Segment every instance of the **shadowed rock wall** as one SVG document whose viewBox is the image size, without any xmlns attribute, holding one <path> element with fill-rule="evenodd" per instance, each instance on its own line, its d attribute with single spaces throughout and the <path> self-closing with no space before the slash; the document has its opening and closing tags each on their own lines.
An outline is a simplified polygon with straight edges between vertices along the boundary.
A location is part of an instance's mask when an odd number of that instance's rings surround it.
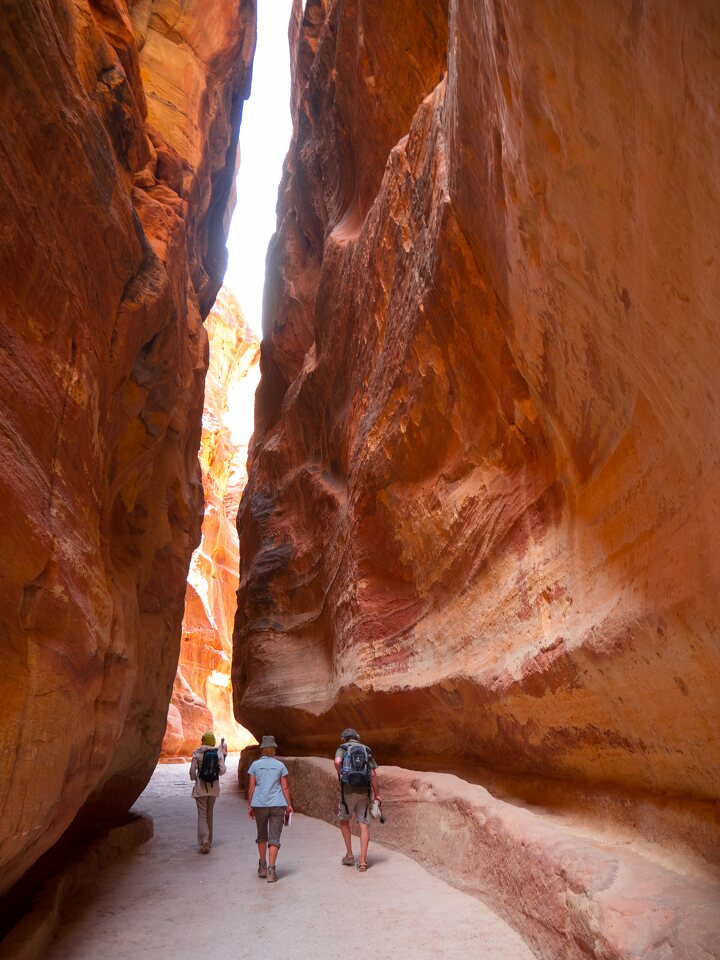
<svg viewBox="0 0 720 960">
<path fill-rule="evenodd" d="M 205 500 L 201 542 L 192 559 L 188 577 L 180 654 L 162 750 L 164 756 L 189 755 L 198 745 L 203 732 L 214 728 L 217 736 L 224 736 L 230 750 L 239 750 L 253 740 L 233 717 L 230 669 L 239 562 L 238 539 L 235 523 L 240 497 L 246 481 L 247 446 L 252 430 L 254 394 L 259 376 L 259 340 L 249 327 L 235 298 L 227 289 L 222 289 L 204 325 L 209 339 L 210 360 L 206 379 L 200 459 Z"/>
<path fill-rule="evenodd" d="M 0 571 L 0 739 L 0 804 L 5 812 L 0 839 L 3 890 L 56 841 L 82 808 L 85 823 L 126 812 L 147 781 L 160 749 L 178 652 L 187 568 L 200 531 L 202 496 L 198 461 L 207 342 L 202 323 L 217 293 L 225 263 L 225 225 L 236 165 L 242 101 L 249 91 L 255 28 L 255 0 L 216 0 L 210 15 L 201 0 L 40 0 L 6 1 L 0 15 L 0 523 L 3 538 Z"/>
<path fill-rule="evenodd" d="M 326 754 L 347 722 L 357 726 L 383 761 L 426 765 L 471 763 L 715 801 L 720 788 L 718 725 L 720 560 L 716 544 L 720 442 L 717 305 L 720 301 L 717 90 L 720 25 L 717 4 L 545 3 L 448 1 L 308 0 L 292 26 L 294 134 L 280 196 L 278 232 L 270 248 L 261 379 L 247 486 L 239 514 L 241 567 L 234 673 L 237 718 L 256 733 L 271 727 L 286 752 Z"/>
</svg>

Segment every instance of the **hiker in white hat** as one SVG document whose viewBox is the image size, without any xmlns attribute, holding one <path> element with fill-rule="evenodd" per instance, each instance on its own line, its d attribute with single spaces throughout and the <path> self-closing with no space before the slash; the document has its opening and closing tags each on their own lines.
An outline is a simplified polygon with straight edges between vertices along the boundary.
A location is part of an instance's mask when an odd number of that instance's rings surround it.
<svg viewBox="0 0 720 960">
<path fill-rule="evenodd" d="M 280 846 L 280 838 L 285 819 L 292 811 L 287 768 L 280 760 L 276 759 L 277 744 L 273 736 L 263 736 L 260 746 L 262 756 L 252 763 L 248 771 L 249 778 L 248 795 L 248 815 L 256 820 L 259 859 L 257 875 L 261 878 L 266 878 L 268 883 L 277 881 L 276 862 Z"/>
</svg>

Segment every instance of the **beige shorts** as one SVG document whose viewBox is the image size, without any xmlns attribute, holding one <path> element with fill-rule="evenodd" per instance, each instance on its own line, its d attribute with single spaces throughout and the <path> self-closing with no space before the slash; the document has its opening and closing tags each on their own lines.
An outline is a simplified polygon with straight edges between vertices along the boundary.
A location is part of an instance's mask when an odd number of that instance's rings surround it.
<svg viewBox="0 0 720 960">
<path fill-rule="evenodd" d="M 369 825 L 371 820 L 370 815 L 370 811 L 371 799 L 367 792 L 359 793 L 351 793 L 345 789 L 344 796 L 345 802 L 343 804 L 342 793 L 338 802 L 338 818 L 342 821 L 348 821 L 355 815 L 357 822 Z"/>
</svg>

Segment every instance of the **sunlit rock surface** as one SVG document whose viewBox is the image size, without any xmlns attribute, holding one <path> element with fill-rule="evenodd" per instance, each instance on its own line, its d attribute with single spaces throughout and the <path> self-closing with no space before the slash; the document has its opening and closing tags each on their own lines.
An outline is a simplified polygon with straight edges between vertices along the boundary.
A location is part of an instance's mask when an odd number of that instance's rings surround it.
<svg viewBox="0 0 720 960">
<path fill-rule="evenodd" d="M 85 824 L 125 812 L 148 780 L 160 750 L 179 646 L 186 576 L 191 553 L 199 541 L 202 495 L 198 461 L 207 341 L 202 322 L 220 286 L 225 260 L 225 228 L 235 169 L 242 100 L 248 95 L 255 30 L 255 0 L 216 0 L 211 17 L 201 0 L 145 0 L 105 3 L 82 0 L 8 0 L 0 18 L 0 528 L 2 535 L 0 586 L 1 705 L 0 804 L 4 811 L 0 840 L 3 890 L 57 839 L 81 809 Z"/>
<path fill-rule="evenodd" d="M 269 724 L 287 752 L 326 754 L 347 722 L 359 727 L 382 761 L 417 767 L 479 762 L 497 768 L 715 802 L 720 788 L 720 698 L 718 495 L 720 448 L 717 305 L 720 301 L 717 101 L 720 30 L 718 5 L 700 0 L 657 8 L 628 3 L 344 2 L 297 3 L 293 33 L 295 130 L 281 194 L 279 231 L 271 248 L 256 432 L 241 511 L 241 579 L 234 679 L 238 717 L 256 733 Z"/>
<path fill-rule="evenodd" d="M 240 750 L 253 739 L 234 719 L 232 709 L 232 687 L 230 669 L 239 562 L 237 529 L 235 523 L 240 497 L 246 482 L 247 445 L 253 428 L 253 401 L 259 377 L 259 340 L 245 322 L 236 299 L 224 288 L 205 323 L 209 339 L 210 359 L 206 381 L 200 456 L 205 500 L 201 543 L 193 555 L 188 580 L 180 657 L 162 750 L 165 756 L 189 755 L 197 746 L 203 733 L 210 728 L 226 739 L 229 749 Z"/>
</svg>

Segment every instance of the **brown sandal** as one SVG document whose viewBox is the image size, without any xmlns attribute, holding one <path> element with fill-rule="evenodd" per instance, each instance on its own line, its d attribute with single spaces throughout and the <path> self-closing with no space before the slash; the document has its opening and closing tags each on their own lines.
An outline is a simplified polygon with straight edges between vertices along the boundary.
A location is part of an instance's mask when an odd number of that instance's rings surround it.
<svg viewBox="0 0 720 960">
<path fill-rule="evenodd" d="M 357 865 L 357 868 L 359 872 L 366 872 L 368 868 L 367 863 L 363 862 L 359 862 Z"/>
<path fill-rule="evenodd" d="M 343 857 L 341 863 L 345 865 L 353 866 L 355 863 L 355 859 L 353 855 L 347 855 Z"/>
</svg>

